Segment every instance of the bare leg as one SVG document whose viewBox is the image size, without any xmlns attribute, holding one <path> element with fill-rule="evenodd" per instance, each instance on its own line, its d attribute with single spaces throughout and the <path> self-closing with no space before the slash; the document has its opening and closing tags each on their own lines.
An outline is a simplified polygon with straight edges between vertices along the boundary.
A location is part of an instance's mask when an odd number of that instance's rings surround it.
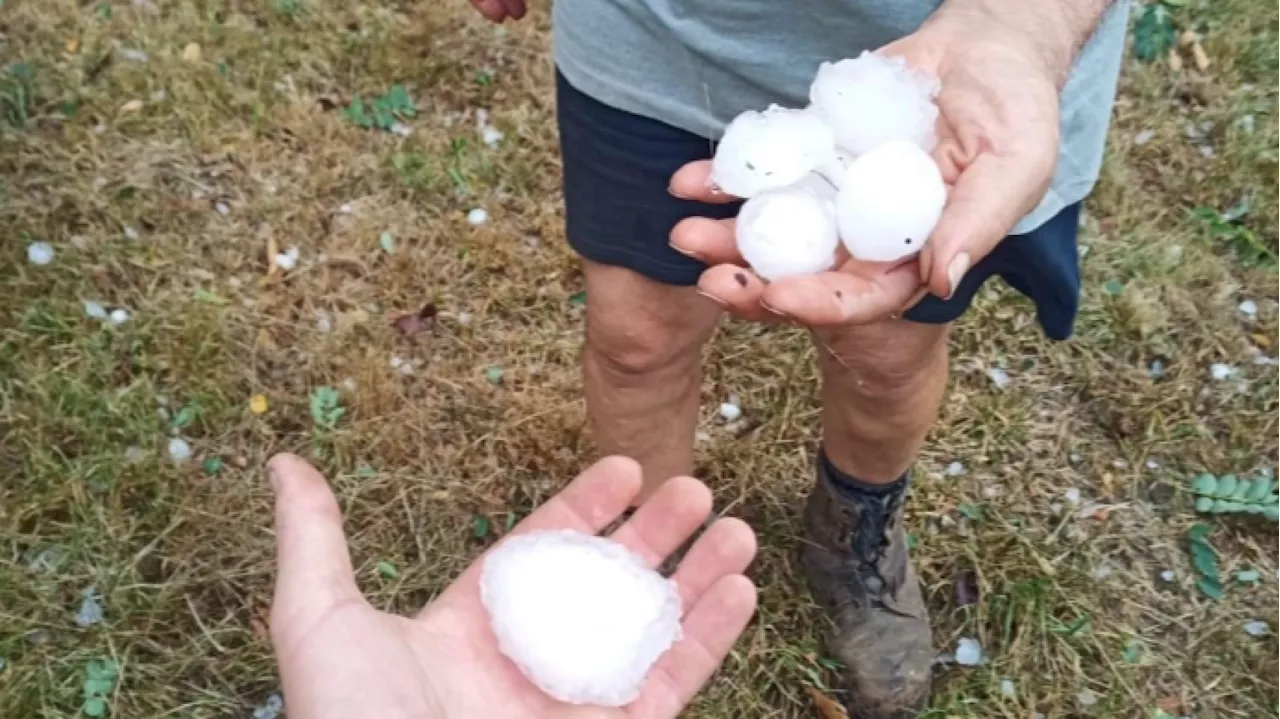
<svg viewBox="0 0 1280 719">
<path fill-rule="evenodd" d="M 912 463 L 938 413 L 948 380 L 947 326 L 892 320 L 872 325 L 819 333 L 819 339 L 825 347 L 819 347 L 823 410 L 823 446 L 831 462 L 842 471 L 868 483 L 888 483 L 900 477 Z"/>
<path fill-rule="evenodd" d="M 630 456 L 642 464 L 645 480 L 640 502 L 668 478 L 693 472 L 693 443 L 699 408 L 702 347 L 711 335 L 721 311 L 693 289 L 660 284 L 630 270 L 584 261 L 588 295 L 586 341 L 582 356 L 587 410 L 595 442 L 604 453 Z"/>
<path fill-rule="evenodd" d="M 827 648 L 845 664 L 844 681 L 849 715 L 870 718 L 915 716 L 929 698 L 932 660 L 931 629 L 918 578 L 911 566 L 903 523 L 906 483 L 898 481 L 909 467 L 938 411 L 947 381 L 947 327 L 894 320 L 821 334 L 824 461 L 819 463 L 817 481 L 805 508 L 805 540 L 800 556 L 810 590 L 836 624 Z"/>
</svg>

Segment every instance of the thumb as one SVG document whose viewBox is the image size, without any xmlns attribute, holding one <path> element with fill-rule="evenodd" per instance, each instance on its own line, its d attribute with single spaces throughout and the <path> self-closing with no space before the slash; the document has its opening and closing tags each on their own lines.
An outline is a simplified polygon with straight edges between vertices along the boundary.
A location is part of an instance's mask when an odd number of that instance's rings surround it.
<svg viewBox="0 0 1280 719">
<path fill-rule="evenodd" d="M 290 454 L 279 454 L 268 461 L 268 470 L 276 500 L 275 507 L 277 557 L 277 577 L 272 612 L 272 632 L 306 631 L 312 623 L 336 603 L 362 598 L 354 580 L 353 571 L 343 530 L 341 513 L 335 498 L 323 476 L 303 459 Z"/>
<path fill-rule="evenodd" d="M 942 298 L 950 298 L 969 269 L 985 258 L 1025 215 L 1034 209 L 1046 191 L 1052 171 L 1052 159 L 1046 171 L 1039 161 L 983 154 L 958 174 L 943 212 L 921 257 L 922 280 L 932 294 Z"/>
</svg>

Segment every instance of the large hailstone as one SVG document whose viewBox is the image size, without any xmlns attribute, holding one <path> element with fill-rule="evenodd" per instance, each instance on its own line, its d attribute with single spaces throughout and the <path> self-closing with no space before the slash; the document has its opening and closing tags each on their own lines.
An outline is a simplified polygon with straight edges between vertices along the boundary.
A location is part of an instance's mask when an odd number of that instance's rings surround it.
<svg viewBox="0 0 1280 719">
<path fill-rule="evenodd" d="M 811 171 L 830 162 L 836 150 L 834 133 L 823 116 L 810 110 L 797 110 L 771 105 L 765 112 L 745 111 L 729 123 L 713 157 L 710 182 L 724 192 L 742 198 L 750 198 L 765 190 L 786 187 L 800 180 Z"/>
<path fill-rule="evenodd" d="M 836 210 L 840 239 L 853 259 L 865 261 L 891 262 L 913 255 L 922 249 L 940 218 L 946 199 L 946 187 L 938 167 L 931 157 L 915 143 L 898 141 L 879 147 L 861 156 L 850 165 L 844 177 L 836 202 Z"/>
<path fill-rule="evenodd" d="M 736 225 L 736 240 L 739 251 L 759 276 L 771 281 L 786 277 L 821 272 L 832 268 L 839 243 L 835 205 L 835 190 L 818 175 L 809 175 L 793 186 L 764 191 L 745 202 L 738 215 Z"/>
<path fill-rule="evenodd" d="M 864 52 L 857 58 L 821 63 L 810 89 L 811 104 L 830 121 L 838 147 L 858 156 L 889 142 L 901 140 L 914 143 L 926 150 L 932 150 L 936 142 L 935 128 L 938 110 L 934 100 L 940 87 L 937 79 L 908 67 L 904 59 Z"/>
<path fill-rule="evenodd" d="M 479 592 L 502 653 L 511 659 L 528 679 L 551 697 L 566 703 L 621 707 L 637 698 L 647 673 L 660 656 L 681 637 L 680 619 L 681 603 L 675 584 L 647 566 L 635 554 L 610 539 L 568 530 L 547 530 L 509 538 L 484 559 Z"/>
</svg>

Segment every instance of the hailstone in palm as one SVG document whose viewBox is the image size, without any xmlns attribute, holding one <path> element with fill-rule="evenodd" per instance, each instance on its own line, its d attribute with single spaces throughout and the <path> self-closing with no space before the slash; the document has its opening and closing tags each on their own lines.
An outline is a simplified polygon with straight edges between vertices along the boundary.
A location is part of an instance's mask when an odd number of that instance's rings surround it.
<svg viewBox="0 0 1280 719">
<path fill-rule="evenodd" d="M 510 658 L 527 679 L 552 698 L 565 703 L 618 707 L 635 701 L 652 666 L 682 635 L 680 624 L 681 602 L 675 583 L 647 566 L 637 555 L 611 539 L 569 530 L 547 530 L 512 536 L 487 555 L 482 564 L 480 595 L 501 653 Z"/>
<path fill-rule="evenodd" d="M 710 178 L 711 183 L 721 191 L 745 199 L 766 190 L 786 187 L 800 180 L 816 168 L 824 166 L 832 160 L 836 148 L 835 137 L 831 127 L 821 114 L 808 110 L 789 109 L 772 104 L 765 112 L 745 111 L 729 123 L 713 157 Z"/>
<path fill-rule="evenodd" d="M 918 145 L 905 141 L 894 141 L 876 148 L 861 156 L 850 165 L 844 176 L 836 202 L 836 212 L 840 239 L 852 258 L 861 261 L 890 262 L 911 256 L 922 249 L 941 216 L 947 197 L 946 186 L 936 162 Z"/>
<path fill-rule="evenodd" d="M 735 235 L 739 252 L 756 273 L 766 280 L 776 280 L 792 276 L 816 273 L 831 269 L 839 243 L 835 202 L 835 189 L 819 176 L 811 175 L 791 186 L 763 191 L 745 202 L 737 218 Z"/>
<path fill-rule="evenodd" d="M 940 86 L 936 78 L 908 66 L 904 59 L 864 52 L 857 58 L 821 63 L 809 91 L 812 107 L 825 116 L 833 129 L 836 144 L 856 157 L 889 142 L 902 140 L 914 143 L 926 150 L 932 150 L 936 142 L 935 125 L 939 112 L 934 101 Z"/>
</svg>

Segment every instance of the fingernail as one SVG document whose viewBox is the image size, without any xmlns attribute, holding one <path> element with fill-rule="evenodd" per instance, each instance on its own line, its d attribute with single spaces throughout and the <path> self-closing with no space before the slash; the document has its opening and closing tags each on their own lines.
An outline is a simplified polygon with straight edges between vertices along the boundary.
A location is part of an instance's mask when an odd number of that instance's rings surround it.
<svg viewBox="0 0 1280 719">
<path fill-rule="evenodd" d="M 766 302 L 762 300 L 760 303 L 762 308 L 771 313 L 785 319 L 791 319 L 790 315 L 773 307 Z"/>
<path fill-rule="evenodd" d="M 722 299 L 697 288 L 696 293 L 712 301 L 722 308 L 728 308 L 728 303 Z"/>
<path fill-rule="evenodd" d="M 970 269 L 971 258 L 967 253 L 961 252 L 955 256 L 948 267 L 948 275 L 950 286 L 950 291 L 947 297 L 948 300 L 953 296 L 965 274 Z"/>
<path fill-rule="evenodd" d="M 668 189 L 668 193 L 674 197 L 681 199 L 691 199 L 684 194 L 677 191 L 674 187 L 669 185 Z"/>
<path fill-rule="evenodd" d="M 703 259 L 699 254 L 681 247 L 673 243 L 669 243 L 669 246 L 676 251 L 683 255 L 700 261 Z"/>
</svg>

